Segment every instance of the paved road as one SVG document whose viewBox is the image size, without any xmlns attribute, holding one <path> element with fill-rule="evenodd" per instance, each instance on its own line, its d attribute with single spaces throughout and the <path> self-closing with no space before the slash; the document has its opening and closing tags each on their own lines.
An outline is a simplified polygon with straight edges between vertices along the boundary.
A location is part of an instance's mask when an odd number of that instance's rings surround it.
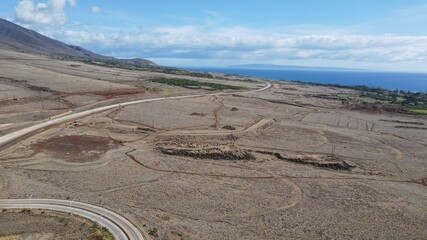
<svg viewBox="0 0 427 240">
<path fill-rule="evenodd" d="M 114 236 L 116 240 L 143 240 L 145 239 L 139 230 L 129 221 L 120 215 L 109 210 L 93 205 L 85 203 L 65 200 L 41 199 L 0 199 L 0 209 L 42 209 L 58 211 L 70 213 L 86 218 L 98 223 L 102 226 L 107 227 Z"/>
<path fill-rule="evenodd" d="M 110 230 L 117 240 L 143 240 L 144 238 L 139 230 L 130 222 L 123 217 L 109 210 L 96 206 L 84 203 L 50 199 L 0 199 L 0 208 L 32 208 L 53 210 L 72 213 L 89 219 L 96 222 Z M 164 97 L 140 100 L 121 103 L 98 108 L 68 115 L 53 119 L 0 137 L 0 149 L 14 142 L 39 130 L 55 125 L 71 121 L 94 114 L 119 107 L 142 103 L 166 100 L 171 100 L 219 95 L 225 95 L 236 94 L 236 92 L 230 93 L 218 93 L 169 97 Z M 237 93 L 252 93 L 262 91 L 271 87 L 271 83 L 267 83 L 265 87 L 253 91 L 239 92 Z"/>
</svg>

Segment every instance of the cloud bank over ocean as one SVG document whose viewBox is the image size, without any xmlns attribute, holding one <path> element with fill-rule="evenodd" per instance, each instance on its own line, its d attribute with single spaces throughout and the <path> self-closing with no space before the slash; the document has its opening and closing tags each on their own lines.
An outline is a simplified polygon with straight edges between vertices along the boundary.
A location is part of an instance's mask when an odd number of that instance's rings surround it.
<svg viewBox="0 0 427 240">
<path fill-rule="evenodd" d="M 427 64 L 427 31 L 416 34 L 405 33 L 405 31 L 427 22 L 427 4 L 415 5 L 391 11 L 378 20 L 372 20 L 355 24 L 342 26 L 338 24 L 320 25 L 299 22 L 291 24 L 276 23 L 260 26 L 237 21 L 230 16 L 217 11 L 207 10 L 200 11 L 197 18 L 163 14 L 164 18 L 170 20 L 166 23 L 154 23 L 136 22 L 130 17 L 116 9 L 112 10 L 105 7 L 74 0 L 52 0 L 46 1 L 20 0 L 14 8 L 14 16 L 12 20 L 19 24 L 35 29 L 49 36 L 74 45 L 78 45 L 103 54 L 119 57 L 142 57 L 156 59 L 163 63 L 189 64 L 193 63 L 224 64 L 255 62 L 285 64 L 302 62 L 326 65 L 331 64 L 342 67 L 366 67 L 373 66 L 386 69 L 409 68 L 421 71 L 422 65 Z M 101 24 L 100 20 L 112 22 L 114 24 Z M 392 30 L 394 25 L 400 31 Z M 75 15 L 80 16 L 78 21 Z"/>
</svg>

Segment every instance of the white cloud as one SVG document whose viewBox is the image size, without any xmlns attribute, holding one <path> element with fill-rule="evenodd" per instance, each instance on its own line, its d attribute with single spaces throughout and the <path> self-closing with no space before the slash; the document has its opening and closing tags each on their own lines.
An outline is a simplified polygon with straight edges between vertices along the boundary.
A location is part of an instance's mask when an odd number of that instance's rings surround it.
<svg viewBox="0 0 427 240">
<path fill-rule="evenodd" d="M 102 11 L 100 7 L 96 6 L 94 6 L 91 8 L 91 12 L 97 14 L 95 13 L 100 13 Z"/>
<path fill-rule="evenodd" d="M 46 2 L 42 3 L 36 3 L 31 0 L 21 0 L 15 8 L 15 17 L 16 21 L 27 24 L 46 25 L 62 25 L 66 23 L 67 19 L 65 12 L 65 7 L 67 3 L 72 6 L 76 6 L 76 0 L 50 0 Z"/>
<path fill-rule="evenodd" d="M 142 32 L 132 32 L 124 33 L 119 30 L 114 33 L 108 33 L 101 30 L 97 34 L 90 30 L 67 30 L 56 32 L 54 36 L 71 44 L 77 44 L 105 54 L 129 55 L 156 58 L 169 58 L 228 59 L 262 61 L 293 60 L 314 60 L 388 63 L 415 62 L 427 63 L 427 36 L 393 35 L 388 34 L 374 35 L 350 34 L 346 35 L 333 33 L 290 35 L 284 31 L 277 30 L 271 31 L 258 30 L 241 27 L 206 29 L 200 26 L 183 26 L 179 27 L 161 27 L 153 29 L 146 29 Z"/>
</svg>

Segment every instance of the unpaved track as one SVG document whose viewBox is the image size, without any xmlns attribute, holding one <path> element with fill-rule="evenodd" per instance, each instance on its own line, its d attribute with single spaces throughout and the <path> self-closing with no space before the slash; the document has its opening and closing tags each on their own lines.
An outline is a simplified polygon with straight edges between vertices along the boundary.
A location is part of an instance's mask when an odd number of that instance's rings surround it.
<svg viewBox="0 0 427 240">
<path fill-rule="evenodd" d="M 200 136 L 207 135 L 211 136 L 215 135 L 218 136 L 230 134 L 239 134 L 253 131 L 254 130 L 261 127 L 274 121 L 273 119 L 264 118 L 256 121 L 251 124 L 243 129 L 239 130 L 185 130 L 174 130 L 157 133 L 152 134 L 155 136 Z"/>
<path fill-rule="evenodd" d="M 97 113 L 116 108 L 131 105 L 150 102 L 168 100 L 174 100 L 190 98 L 196 98 L 208 96 L 223 95 L 227 95 L 236 94 L 236 91 L 231 93 L 214 93 L 208 94 L 190 95 L 170 97 L 166 97 L 147 99 L 133 101 L 110 105 L 89 110 L 81 112 L 68 115 L 54 119 L 49 120 L 45 122 L 11 133 L 4 136 L 0 137 L 0 150 L 10 143 L 18 140 L 23 137 L 27 136 L 32 133 L 39 130 L 55 125 L 60 124 L 81 118 Z M 240 94 L 245 93 L 252 93 L 262 91 L 267 89 L 271 87 L 271 83 L 267 83 L 267 85 L 263 88 L 251 91 L 244 92 L 240 92 Z"/>
<path fill-rule="evenodd" d="M 109 210 L 96 206 L 84 203 L 61 200 L 49 199 L 0 199 L 0 208 L 32 208 L 52 210 L 68 212 L 85 217 L 102 225 L 110 230 L 117 240 L 143 240 L 144 238 L 139 230 L 133 224 L 123 217 Z M 81 112 L 59 117 L 6 135 L 0 138 L 0 151 L 5 148 L 29 136 L 33 133 L 38 132 L 50 127 L 98 113 L 108 110 L 120 107 L 136 104 L 150 102 L 168 100 L 173 100 L 211 96 L 226 95 L 236 94 L 235 91 L 230 93 L 217 93 L 169 97 L 165 97 L 133 101 L 110 105 Z M 271 84 L 267 82 L 266 86 L 260 89 L 239 93 L 252 93 L 266 90 L 270 88 Z"/>
</svg>

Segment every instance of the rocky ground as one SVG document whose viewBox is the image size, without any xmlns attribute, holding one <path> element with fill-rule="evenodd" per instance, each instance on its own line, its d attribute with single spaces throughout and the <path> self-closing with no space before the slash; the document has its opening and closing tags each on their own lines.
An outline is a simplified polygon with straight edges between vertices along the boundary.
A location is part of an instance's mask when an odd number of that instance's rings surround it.
<svg viewBox="0 0 427 240">
<path fill-rule="evenodd" d="M 273 87 L 263 92 L 223 94 L 196 98 L 137 104 L 104 112 L 47 129 L 0 151 L 0 198 L 27 198 L 31 195 L 42 198 L 74 199 L 103 206 L 122 214 L 134 222 L 149 238 L 159 239 L 424 239 L 427 235 L 427 209 L 426 180 L 427 158 L 426 117 L 383 112 L 356 111 L 335 100 L 319 98 L 314 96 L 353 90 L 285 82 L 273 82 Z M 169 95 L 211 93 L 212 91 L 169 86 L 150 82 L 150 77 L 165 74 L 114 69 L 51 60 L 42 61 L 35 56 L 23 55 L 12 59 L 23 68 L 49 74 L 25 76 L 19 71 L 3 74 L 7 80 L 0 80 L 4 100 L 0 102 L 0 132 L 4 134 L 68 111 L 78 111 L 115 102 Z M 22 226 L 33 220 L 26 215 L 8 215 L 0 212 L 0 236 L 9 235 L 1 219 L 13 217 Z M 264 84 L 243 79 L 214 80 L 221 83 L 234 84 L 252 89 Z M 83 91 L 70 80 L 65 83 L 51 83 L 65 75 L 74 81 L 83 81 L 87 86 Z M 0 66 L 6 66 L 5 60 L 0 60 Z M 196 78 L 201 81 L 212 80 Z"/>
</svg>

